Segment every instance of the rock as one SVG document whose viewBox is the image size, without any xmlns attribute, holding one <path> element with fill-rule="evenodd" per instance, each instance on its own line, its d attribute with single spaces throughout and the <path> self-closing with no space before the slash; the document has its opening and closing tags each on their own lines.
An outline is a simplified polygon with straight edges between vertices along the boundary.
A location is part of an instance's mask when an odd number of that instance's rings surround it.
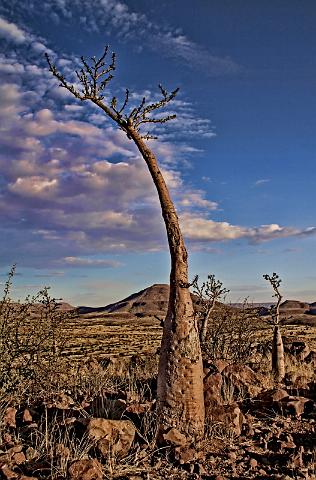
<svg viewBox="0 0 316 480">
<path fill-rule="evenodd" d="M 33 418 L 31 414 L 29 409 L 26 408 L 23 413 L 22 420 L 25 423 L 31 423 L 33 422 Z"/>
<path fill-rule="evenodd" d="M 9 446 L 13 446 L 14 444 L 12 438 L 12 436 L 8 433 L 4 433 L 2 439 L 4 444 L 5 444 Z"/>
<path fill-rule="evenodd" d="M 219 359 L 214 361 L 214 364 L 217 368 L 219 373 L 222 373 L 225 368 L 229 365 L 229 362 L 228 362 L 224 360 Z"/>
<path fill-rule="evenodd" d="M 120 456 L 125 456 L 130 449 L 135 436 L 136 430 L 131 421 L 127 420 L 110 420 L 102 418 L 94 418 L 87 420 L 86 426 L 88 437 L 97 443 L 97 446 L 100 452 L 103 456 L 107 457 L 110 450 Z"/>
<path fill-rule="evenodd" d="M 18 452 L 13 455 L 13 460 L 16 465 L 19 465 L 24 463 L 25 461 L 26 463 L 26 458 L 23 452 Z"/>
<path fill-rule="evenodd" d="M 145 403 L 134 403 L 129 406 L 126 408 L 126 412 L 137 414 L 137 415 L 142 414 L 151 410 L 152 406 L 152 402 L 147 402 Z"/>
<path fill-rule="evenodd" d="M 5 414 L 3 420 L 4 424 L 9 427 L 15 428 L 16 426 L 16 416 L 17 410 L 13 407 L 8 407 L 5 412 Z"/>
<path fill-rule="evenodd" d="M 237 458 L 237 456 L 235 452 L 229 452 L 228 455 L 229 460 L 232 460 L 230 461 L 235 462 Z"/>
<path fill-rule="evenodd" d="M 37 477 L 31 477 L 23 475 L 19 477 L 19 480 L 38 480 Z"/>
<path fill-rule="evenodd" d="M 310 351 L 308 355 L 304 358 L 304 361 L 308 364 L 312 364 L 315 368 L 316 364 L 316 352 L 314 351 Z"/>
<path fill-rule="evenodd" d="M 83 459 L 84 460 L 78 460 L 73 463 L 68 470 L 70 480 L 102 480 L 103 477 L 101 464 L 95 459 L 91 460 L 87 460 Z"/>
<path fill-rule="evenodd" d="M 245 365 L 237 364 L 230 364 L 222 371 L 222 375 L 230 380 L 233 386 L 237 393 L 248 396 L 257 395 L 261 388 L 260 375 L 256 373 L 249 367 Z"/>
<path fill-rule="evenodd" d="M 241 428 L 243 423 L 243 415 L 240 409 L 237 404 L 232 404 L 228 405 L 219 405 L 206 410 L 206 417 L 208 421 L 215 422 L 220 422 L 233 432 L 236 436 L 240 436 L 241 432 Z"/>
<path fill-rule="evenodd" d="M 299 360 L 303 360 L 307 357 L 310 352 L 310 349 L 308 345 L 303 341 L 296 341 L 292 342 L 288 347 L 290 355 L 291 354 L 297 358 Z"/>
<path fill-rule="evenodd" d="M 274 403 L 279 401 L 285 398 L 289 397 L 289 396 L 288 392 L 284 389 L 278 388 L 274 388 L 261 392 L 255 399 L 256 401 L 260 401 L 263 405 L 267 407 L 271 406 L 271 408 L 274 404 Z"/>
<path fill-rule="evenodd" d="M 201 450 L 199 450 L 194 447 L 176 447 L 175 450 L 175 457 L 179 462 L 181 465 L 193 463 L 204 460 L 205 456 L 205 453 Z"/>
<path fill-rule="evenodd" d="M 312 400 L 302 397 L 289 396 L 286 398 L 284 398 L 279 401 L 278 404 L 282 412 L 286 414 L 294 415 L 299 418 L 303 413 L 307 413 L 313 409 L 314 402 Z"/>
<path fill-rule="evenodd" d="M 14 445 L 14 446 L 10 448 L 4 453 L 0 456 L 0 461 L 2 464 L 11 465 L 9 466 L 23 464 L 27 460 L 25 455 L 22 450 L 22 445 Z"/>
<path fill-rule="evenodd" d="M 220 373 L 216 373 L 205 377 L 204 380 L 204 392 L 205 408 L 212 408 L 210 407 L 223 404 L 222 392 L 223 378 Z"/>
<path fill-rule="evenodd" d="M 38 480 L 37 477 L 31 477 L 23 475 L 19 477 L 19 480 Z"/>
<path fill-rule="evenodd" d="M 26 459 L 29 461 L 37 459 L 40 455 L 38 451 L 32 447 L 28 447 L 25 452 Z"/>
<path fill-rule="evenodd" d="M 9 480 L 13 480 L 18 478 L 20 476 L 17 473 L 12 470 L 6 465 L 4 465 L 3 467 L 2 465 L 1 471 L 6 479 Z"/>
<path fill-rule="evenodd" d="M 173 446 L 177 446 L 184 447 L 187 443 L 187 439 L 185 435 L 175 428 L 171 428 L 168 432 L 162 435 L 164 441 Z"/>
</svg>

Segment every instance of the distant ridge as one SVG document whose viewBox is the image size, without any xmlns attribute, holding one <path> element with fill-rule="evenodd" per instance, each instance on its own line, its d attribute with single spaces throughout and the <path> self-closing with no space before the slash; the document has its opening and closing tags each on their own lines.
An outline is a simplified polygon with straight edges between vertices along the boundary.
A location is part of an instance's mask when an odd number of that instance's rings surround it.
<svg viewBox="0 0 316 480">
<path fill-rule="evenodd" d="M 78 307 L 79 314 L 83 314 L 96 312 L 113 313 L 129 313 L 136 316 L 164 316 L 167 310 L 169 293 L 169 285 L 165 284 L 153 284 L 153 285 L 131 295 L 119 301 L 103 307 L 88 307 L 82 306 Z"/>
<path fill-rule="evenodd" d="M 156 317 L 163 318 L 167 312 L 169 293 L 169 285 L 165 284 L 154 284 L 150 286 L 130 295 L 123 299 L 105 306 L 97 307 L 79 306 L 77 310 L 79 314 L 102 313 L 111 315 L 116 314 L 120 316 L 124 314 L 128 314 L 130 318 L 137 317 Z M 316 302 L 310 304 L 305 302 L 301 302 L 296 300 L 285 300 L 280 307 L 280 313 L 285 314 L 299 314 L 303 313 L 312 314 L 316 314 Z M 272 301 L 268 303 L 260 303 L 258 302 L 248 305 L 252 308 L 262 308 L 261 314 L 265 315 L 269 314 L 269 308 L 274 302 Z M 234 308 L 241 308 L 243 304 L 239 303 L 232 303 L 227 306 Z M 196 295 L 191 294 L 194 304 L 197 300 Z"/>
<path fill-rule="evenodd" d="M 157 316 L 162 319 L 166 314 L 168 306 L 169 292 L 169 285 L 165 284 L 154 284 L 121 300 L 103 307 L 90 307 L 82 306 L 78 307 L 79 314 L 99 313 L 118 314 L 128 313 L 137 317 L 150 317 Z M 194 294 L 191 294 L 193 301 L 197 298 Z"/>
<path fill-rule="evenodd" d="M 310 305 L 309 303 L 303 302 L 296 300 L 285 300 L 280 306 L 280 312 L 283 313 L 293 314 L 304 313 L 309 313 L 312 304 Z"/>
</svg>

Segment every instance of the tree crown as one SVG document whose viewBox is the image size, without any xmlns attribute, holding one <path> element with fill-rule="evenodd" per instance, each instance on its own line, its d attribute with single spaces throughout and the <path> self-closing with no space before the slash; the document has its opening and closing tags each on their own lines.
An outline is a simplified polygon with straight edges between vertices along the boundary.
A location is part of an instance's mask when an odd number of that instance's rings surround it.
<svg viewBox="0 0 316 480">
<path fill-rule="evenodd" d="M 166 115 L 157 118 L 151 115 L 156 111 L 164 107 L 174 99 L 180 88 L 177 88 L 170 93 L 159 83 L 159 88 L 161 95 L 161 99 L 155 102 L 147 101 L 146 97 L 143 97 L 140 103 L 135 107 L 129 108 L 130 92 L 126 88 L 124 101 L 119 107 L 117 97 L 113 96 L 109 102 L 106 101 L 104 91 L 113 77 L 113 73 L 116 68 L 116 56 L 114 52 L 111 55 L 110 61 L 106 62 L 109 52 L 109 46 L 106 46 L 102 55 L 97 59 L 94 55 L 88 62 L 82 55 L 81 60 L 81 69 L 74 71 L 79 82 L 80 86 L 68 82 L 52 61 L 47 53 L 45 54 L 49 67 L 50 72 L 59 80 L 61 87 L 65 88 L 77 98 L 82 101 L 89 100 L 96 104 L 111 118 L 112 118 L 127 135 L 130 139 L 130 129 L 140 133 L 140 128 L 146 124 L 161 124 L 176 118 L 175 114 Z M 141 136 L 146 140 L 157 138 L 148 132 Z"/>
</svg>

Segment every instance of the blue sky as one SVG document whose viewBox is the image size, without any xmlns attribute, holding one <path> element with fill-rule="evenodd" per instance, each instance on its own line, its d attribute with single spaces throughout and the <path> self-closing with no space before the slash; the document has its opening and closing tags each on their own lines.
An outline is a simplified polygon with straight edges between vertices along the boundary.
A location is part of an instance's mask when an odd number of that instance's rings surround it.
<svg viewBox="0 0 316 480">
<path fill-rule="evenodd" d="M 132 91 L 131 100 L 135 104 L 143 97 L 157 99 L 159 82 L 170 90 L 179 86 L 181 91 L 168 111 L 177 113 L 177 120 L 158 127 L 158 141 L 151 141 L 176 204 L 189 253 L 190 276 L 214 273 L 231 291 L 229 299 L 236 302 L 246 296 L 255 301 L 270 301 L 271 293 L 261 276 L 276 270 L 282 277 L 285 297 L 311 301 L 316 300 L 316 276 L 314 272 L 316 229 L 315 206 L 316 6 L 313 1 L 195 1 L 158 2 L 151 0 L 97 0 L 92 4 L 78 0 L 34 0 L 30 2 L 4 0 L 0 7 L 0 102 L 0 210 L 1 214 L 0 263 L 2 285 L 10 265 L 17 263 L 14 294 L 21 297 L 36 291 L 44 285 L 50 285 L 54 296 L 61 297 L 75 305 L 104 305 L 154 283 L 168 283 L 169 262 L 164 229 L 155 192 L 145 166 L 131 142 L 91 105 L 79 103 L 57 84 L 48 72 L 43 53 L 47 51 L 70 81 L 81 55 L 99 55 L 107 43 L 117 54 L 117 70 L 107 93 L 123 99 L 126 86 Z"/>
</svg>

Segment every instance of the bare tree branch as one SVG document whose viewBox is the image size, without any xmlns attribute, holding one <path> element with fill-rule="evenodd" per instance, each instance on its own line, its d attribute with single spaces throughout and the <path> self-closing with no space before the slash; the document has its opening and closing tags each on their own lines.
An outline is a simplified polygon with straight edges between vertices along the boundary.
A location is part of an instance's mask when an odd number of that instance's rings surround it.
<svg viewBox="0 0 316 480">
<path fill-rule="evenodd" d="M 282 281 L 279 276 L 274 271 L 271 276 L 267 274 L 263 275 L 263 278 L 269 282 L 272 287 L 274 291 L 274 295 L 273 296 L 277 298 L 277 304 L 270 307 L 270 311 L 273 325 L 278 325 L 280 321 L 280 305 L 283 297 L 282 296 L 279 289 L 282 282 Z"/>
<path fill-rule="evenodd" d="M 125 97 L 121 107 L 122 108 L 118 108 L 118 100 L 114 95 L 108 105 L 104 100 L 104 91 L 108 84 L 113 78 L 112 72 L 116 69 L 116 58 L 115 53 L 112 53 L 110 63 L 106 64 L 106 58 L 110 47 L 106 46 L 102 55 L 99 59 L 92 57 L 89 62 L 82 55 L 81 60 L 82 67 L 75 73 L 81 86 L 80 90 L 74 85 L 68 82 L 65 78 L 58 70 L 56 66 L 51 60 L 47 52 L 45 54 L 49 67 L 50 72 L 59 80 L 61 87 L 65 88 L 78 99 L 82 101 L 89 100 L 99 106 L 108 116 L 112 118 L 127 135 L 130 139 L 129 129 L 133 128 L 136 132 L 140 132 L 141 125 L 146 124 L 162 124 L 167 122 L 176 118 L 176 114 L 171 114 L 161 117 L 155 117 L 151 115 L 156 111 L 163 108 L 173 100 L 179 91 L 178 87 L 170 93 L 159 84 L 159 89 L 162 96 L 161 100 L 149 104 L 144 97 L 138 106 L 127 113 L 129 101 L 129 90 L 126 88 Z M 158 138 L 148 132 L 140 137 L 147 140 Z"/>
</svg>

